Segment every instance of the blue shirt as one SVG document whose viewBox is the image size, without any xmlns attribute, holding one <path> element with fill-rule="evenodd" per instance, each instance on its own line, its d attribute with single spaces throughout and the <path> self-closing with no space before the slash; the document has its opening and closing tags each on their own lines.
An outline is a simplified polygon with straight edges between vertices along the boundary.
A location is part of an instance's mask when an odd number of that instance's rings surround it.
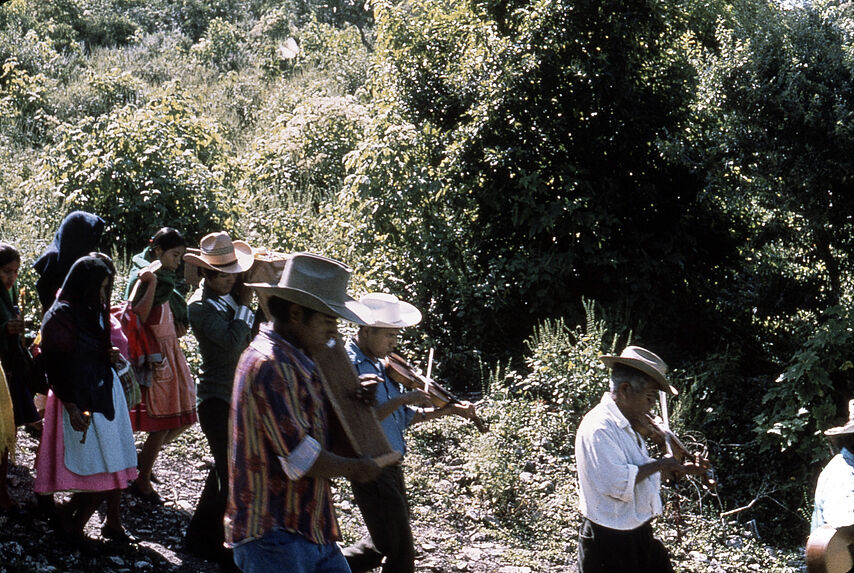
<svg viewBox="0 0 854 573">
<path fill-rule="evenodd" d="M 376 393 L 377 404 L 381 405 L 403 394 L 400 385 L 388 378 L 384 365 L 378 360 L 371 360 L 363 353 L 354 340 L 346 342 L 345 348 L 350 359 L 359 374 L 373 374 L 379 376 L 383 381 L 378 387 Z M 405 406 L 395 409 L 391 414 L 381 421 L 381 425 L 392 448 L 403 455 L 407 452 L 403 434 L 404 430 L 411 424 L 415 414 L 415 410 Z"/>
<path fill-rule="evenodd" d="M 843 447 L 840 452 L 829 462 L 820 474 L 817 485 L 815 499 L 815 506 L 812 519 L 812 531 L 826 524 L 836 528 L 854 524 L 854 453 Z"/>
</svg>

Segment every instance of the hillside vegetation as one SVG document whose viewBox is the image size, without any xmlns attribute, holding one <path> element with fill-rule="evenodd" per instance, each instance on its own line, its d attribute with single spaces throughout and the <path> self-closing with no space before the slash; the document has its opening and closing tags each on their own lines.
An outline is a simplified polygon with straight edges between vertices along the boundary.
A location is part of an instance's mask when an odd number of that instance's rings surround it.
<svg viewBox="0 0 854 573">
<path fill-rule="evenodd" d="M 388 290 L 422 308 L 426 320 L 404 340 L 414 363 L 434 346 L 438 373 L 454 390 L 480 394 L 494 430 L 483 436 L 444 423 L 416 432 L 409 476 L 417 487 L 441 466 L 477 501 L 470 516 L 546 570 L 574 557 L 576 521 L 572 447 L 576 424 L 605 388 L 605 371 L 595 357 L 632 341 L 657 351 L 671 365 L 680 395 L 671 405 L 674 428 L 708 450 L 722 479 L 719 498 L 688 482 L 670 491 L 669 516 L 679 507 L 686 525 L 676 546 L 684 570 L 714 570 L 707 557 L 724 551 L 734 572 L 751 559 L 765 571 L 787 570 L 806 536 L 815 476 L 830 453 L 820 431 L 841 422 L 854 391 L 851 258 L 854 239 L 854 13 L 849 2 L 822 0 L 803 5 L 716 0 L 435 0 L 352 2 L 308 0 L 7 0 L 0 5 L 0 238 L 18 246 L 28 264 L 42 251 L 64 215 L 76 207 L 96 212 L 109 223 L 104 248 L 124 261 L 161 225 L 177 226 L 193 241 L 220 227 L 258 247 L 287 252 L 310 249 L 353 266 L 353 291 Z"/>
</svg>

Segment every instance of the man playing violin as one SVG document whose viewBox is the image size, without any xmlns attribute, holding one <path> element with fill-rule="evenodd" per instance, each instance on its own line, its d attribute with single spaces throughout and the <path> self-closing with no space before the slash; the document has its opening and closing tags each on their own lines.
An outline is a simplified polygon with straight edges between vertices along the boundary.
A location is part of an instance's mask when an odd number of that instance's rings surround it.
<svg viewBox="0 0 854 573">
<path fill-rule="evenodd" d="M 660 493 L 661 475 L 705 474 L 708 464 L 691 461 L 681 462 L 669 454 L 659 459 L 650 458 L 643 436 L 649 435 L 650 425 L 649 414 L 661 390 L 676 396 L 677 392 L 666 378 L 667 366 L 656 354 L 638 346 L 627 346 L 619 357 L 607 355 L 599 358 L 611 369 L 610 390 L 604 394 L 599 404 L 585 415 L 577 431 L 575 449 L 579 482 L 579 507 L 583 517 L 579 538 L 578 563 L 580 573 L 653 573 L 673 571 L 668 553 L 662 542 L 653 537 L 651 520 L 663 511 Z"/>
<path fill-rule="evenodd" d="M 413 306 L 389 294 L 373 293 L 361 297 L 359 302 L 371 309 L 375 321 L 368 326 L 361 326 L 354 339 L 347 342 L 346 349 L 363 382 L 372 377 L 377 382 L 376 395 L 376 414 L 392 447 L 401 454 L 405 454 L 404 430 L 410 425 L 448 415 L 455 414 L 468 418 L 474 415 L 474 406 L 467 402 L 453 402 L 442 408 L 430 408 L 431 402 L 429 395 L 421 389 L 405 391 L 387 375 L 384 359 L 396 348 L 400 331 L 421 321 L 421 313 Z M 354 498 L 362 513 L 369 535 L 343 551 L 353 573 L 369 571 L 381 565 L 383 573 L 410 573 L 414 571 L 415 552 L 402 466 L 398 464 L 383 468 L 379 478 L 369 483 L 352 483 Z"/>
</svg>

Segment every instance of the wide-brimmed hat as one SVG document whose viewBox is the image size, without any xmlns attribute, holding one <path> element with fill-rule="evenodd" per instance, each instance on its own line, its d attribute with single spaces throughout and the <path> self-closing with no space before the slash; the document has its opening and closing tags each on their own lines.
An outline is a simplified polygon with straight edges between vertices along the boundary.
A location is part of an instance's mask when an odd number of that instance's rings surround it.
<svg viewBox="0 0 854 573">
<path fill-rule="evenodd" d="M 368 308 L 348 295 L 346 291 L 351 271 L 349 267 L 336 260 L 309 253 L 296 253 L 286 261 L 278 283 L 249 283 L 245 285 L 255 289 L 263 296 L 275 296 L 325 314 L 334 315 L 348 321 L 361 325 L 366 325 L 372 323 L 372 314 Z"/>
<path fill-rule="evenodd" d="M 371 310 L 373 317 L 373 321 L 369 326 L 380 328 L 404 328 L 418 324 L 422 318 L 422 314 L 415 306 L 399 299 L 392 294 L 380 293 L 370 293 L 360 297 L 359 301 Z"/>
<path fill-rule="evenodd" d="M 239 240 L 232 240 L 226 232 L 215 232 L 205 236 L 200 240 L 200 249 L 188 249 L 184 257 L 185 261 L 196 266 L 228 274 L 245 272 L 251 268 L 254 262 L 253 249 L 246 243 Z"/>
<path fill-rule="evenodd" d="M 845 425 L 828 429 L 823 433 L 829 437 L 854 434 L 854 400 L 850 400 L 848 404 L 849 408 L 849 420 Z"/>
<path fill-rule="evenodd" d="M 600 356 L 600 360 L 609 368 L 616 364 L 623 364 L 640 371 L 649 376 L 656 382 L 661 389 L 674 395 L 678 395 L 678 391 L 668 382 L 666 375 L 668 368 L 667 364 L 656 354 L 639 346 L 627 346 L 619 356 L 609 355 Z"/>
</svg>

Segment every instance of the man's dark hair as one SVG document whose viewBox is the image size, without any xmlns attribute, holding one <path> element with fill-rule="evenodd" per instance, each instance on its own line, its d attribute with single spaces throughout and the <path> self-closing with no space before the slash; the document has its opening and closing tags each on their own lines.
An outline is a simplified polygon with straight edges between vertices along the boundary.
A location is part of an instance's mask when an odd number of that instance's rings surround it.
<svg viewBox="0 0 854 573">
<path fill-rule="evenodd" d="M 201 276 L 204 278 L 215 278 L 219 275 L 220 271 L 219 271 L 205 267 L 200 267 L 199 271 Z"/>
<path fill-rule="evenodd" d="M 271 318 L 280 322 L 283 324 L 288 322 L 290 309 L 295 305 L 300 306 L 295 303 L 276 296 L 269 296 L 267 304 Z M 303 306 L 303 323 L 307 323 L 317 311 Z"/>
</svg>

